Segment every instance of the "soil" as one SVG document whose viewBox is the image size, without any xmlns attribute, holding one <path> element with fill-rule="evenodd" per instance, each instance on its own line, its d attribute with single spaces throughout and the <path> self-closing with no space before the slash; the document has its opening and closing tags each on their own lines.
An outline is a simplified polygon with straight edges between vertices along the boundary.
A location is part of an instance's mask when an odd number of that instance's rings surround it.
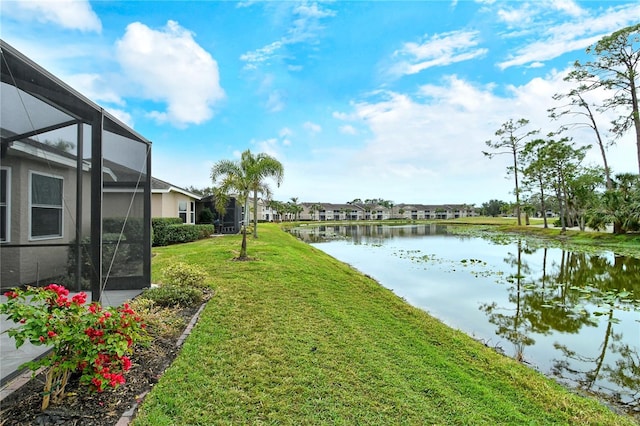
<svg viewBox="0 0 640 426">
<path fill-rule="evenodd" d="M 44 374 L 38 375 L 0 402 L 0 426 L 25 425 L 47 426 L 51 425 L 114 426 L 127 411 L 135 407 L 158 380 L 164 371 L 176 357 L 180 349 L 177 345 L 181 332 L 174 337 L 155 338 L 148 347 L 137 348 L 131 358 L 133 365 L 125 376 L 127 382 L 114 390 L 98 393 L 90 391 L 87 386 L 79 386 L 79 377 L 72 377 L 66 387 L 66 396 L 59 404 L 51 404 L 45 411 L 41 411 L 42 397 L 42 390 L 44 386 Z M 179 313 L 189 322 L 198 310 L 199 306 L 181 309 Z"/>
</svg>

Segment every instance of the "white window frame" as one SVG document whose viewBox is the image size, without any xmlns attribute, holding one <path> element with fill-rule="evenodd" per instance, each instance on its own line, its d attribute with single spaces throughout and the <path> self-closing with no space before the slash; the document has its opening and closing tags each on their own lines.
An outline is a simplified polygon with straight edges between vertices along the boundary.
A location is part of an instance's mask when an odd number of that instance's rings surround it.
<svg viewBox="0 0 640 426">
<path fill-rule="evenodd" d="M 190 211 L 190 222 L 191 224 L 195 224 L 195 203 L 194 201 L 190 201 L 189 203 Z"/>
<path fill-rule="evenodd" d="M 64 177 L 38 171 L 30 170 L 29 172 L 28 187 L 28 199 L 29 239 L 30 241 L 34 241 L 56 239 L 60 239 L 64 237 Z M 62 181 L 61 202 L 61 206 L 43 205 L 33 205 L 32 200 L 33 200 L 32 185 L 33 175 L 37 175 L 57 179 Z M 39 208 L 37 207 L 50 208 L 59 208 L 60 212 L 60 231 L 59 235 L 33 236 L 32 222 L 33 220 L 32 214 L 33 208 Z"/>
<path fill-rule="evenodd" d="M 6 179 L 5 183 L 6 187 L 5 189 L 6 199 L 4 203 L 0 202 L 0 206 L 6 208 L 5 222 L 5 231 L 6 229 L 5 239 L 0 239 L 0 243 L 9 243 L 11 240 L 11 190 L 11 167 L 0 167 L 0 171 L 1 170 L 6 172 Z"/>
<path fill-rule="evenodd" d="M 189 205 L 188 201 L 180 200 L 179 199 L 177 208 L 178 210 L 178 218 L 179 216 L 182 220 L 183 219 L 183 223 L 188 223 L 189 216 L 188 213 L 188 205 Z M 183 202 L 185 206 L 184 210 L 181 210 L 181 205 Z M 181 214 L 184 214 L 184 219 L 182 218 Z"/>
</svg>

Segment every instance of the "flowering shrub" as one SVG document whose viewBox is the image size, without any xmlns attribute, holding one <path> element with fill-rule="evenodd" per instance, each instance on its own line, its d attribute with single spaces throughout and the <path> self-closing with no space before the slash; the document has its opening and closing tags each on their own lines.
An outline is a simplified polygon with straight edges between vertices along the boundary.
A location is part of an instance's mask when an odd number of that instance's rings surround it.
<svg viewBox="0 0 640 426">
<path fill-rule="evenodd" d="M 9 319 L 19 325 L 6 331 L 15 339 L 17 349 L 27 341 L 35 345 L 52 346 L 52 351 L 48 356 L 24 364 L 34 371 L 41 367 L 48 367 L 45 385 L 42 409 L 46 409 L 51 398 L 55 403 L 64 396 L 64 389 L 71 373 L 80 371 L 80 382 L 99 392 L 125 383 L 124 373 L 131 368 L 131 361 L 128 356 L 133 352 L 133 346 L 145 340 L 147 336 L 142 319 L 126 303 L 119 307 L 103 308 L 97 301 L 85 306 L 87 296 L 83 291 L 69 298 L 69 291 L 61 285 L 51 284 L 43 288 L 29 287 L 6 292 L 7 302 L 0 304 L 0 314 L 7 314 Z"/>
<path fill-rule="evenodd" d="M 207 286 L 208 275 L 206 271 L 197 265 L 191 265 L 181 262 L 177 262 L 164 269 L 163 274 L 165 279 L 163 284 L 174 285 L 184 287 L 191 287 L 206 288 Z"/>
</svg>

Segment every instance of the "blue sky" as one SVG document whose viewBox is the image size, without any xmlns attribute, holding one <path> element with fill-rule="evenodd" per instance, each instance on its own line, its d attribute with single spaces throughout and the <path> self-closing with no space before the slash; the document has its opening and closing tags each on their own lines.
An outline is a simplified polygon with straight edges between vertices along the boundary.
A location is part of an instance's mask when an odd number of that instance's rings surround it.
<svg viewBox="0 0 640 426">
<path fill-rule="evenodd" d="M 383 198 L 398 203 L 482 203 L 491 199 L 512 200 L 512 179 L 506 176 L 507 156 L 488 159 L 481 154 L 496 130 L 507 120 L 525 118 L 544 134 L 559 127 L 547 117 L 547 109 L 554 106 L 552 95 L 569 89 L 563 78 L 575 60 L 585 60 L 585 48 L 611 32 L 639 22 L 640 1 L 614 1 L 537 0 L 533 1 L 468 0 L 395 2 L 345 1 L 314 2 L 148 1 L 0 1 L 0 37 L 151 140 L 153 176 L 180 186 L 210 187 L 210 167 L 220 159 L 237 159 L 243 150 L 273 154 L 285 167 L 284 183 L 278 188 L 272 185 L 274 199 L 342 203 L 357 198 Z M 637 172 L 637 157 L 631 132 L 609 149 L 609 162 L 615 172 Z M 577 129 L 571 135 L 577 143 L 594 143 L 592 134 Z M 586 162 L 600 165 L 599 153 L 593 148 Z M 601 116 L 601 127 L 606 128 L 610 117 Z"/>
</svg>

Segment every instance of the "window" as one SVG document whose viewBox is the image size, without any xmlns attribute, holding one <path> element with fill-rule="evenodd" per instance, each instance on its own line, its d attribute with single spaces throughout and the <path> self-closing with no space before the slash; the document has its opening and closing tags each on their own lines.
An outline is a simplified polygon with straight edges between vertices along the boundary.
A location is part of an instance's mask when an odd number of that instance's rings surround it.
<svg viewBox="0 0 640 426">
<path fill-rule="evenodd" d="M 31 171 L 30 178 L 30 238 L 35 239 L 57 238 L 63 236 L 63 179 L 57 176 L 41 174 Z"/>
<path fill-rule="evenodd" d="M 9 168 L 2 168 L 0 171 L 0 242 L 6 242 L 10 241 L 10 192 L 11 184 L 10 180 L 11 176 Z"/>
<path fill-rule="evenodd" d="M 190 202 L 190 222 L 191 224 L 195 224 L 195 202 L 191 201 L 193 202 Z"/>
<path fill-rule="evenodd" d="M 178 213 L 180 218 L 182 219 L 183 223 L 187 223 L 187 202 L 185 201 L 180 201 L 178 204 Z"/>
</svg>

